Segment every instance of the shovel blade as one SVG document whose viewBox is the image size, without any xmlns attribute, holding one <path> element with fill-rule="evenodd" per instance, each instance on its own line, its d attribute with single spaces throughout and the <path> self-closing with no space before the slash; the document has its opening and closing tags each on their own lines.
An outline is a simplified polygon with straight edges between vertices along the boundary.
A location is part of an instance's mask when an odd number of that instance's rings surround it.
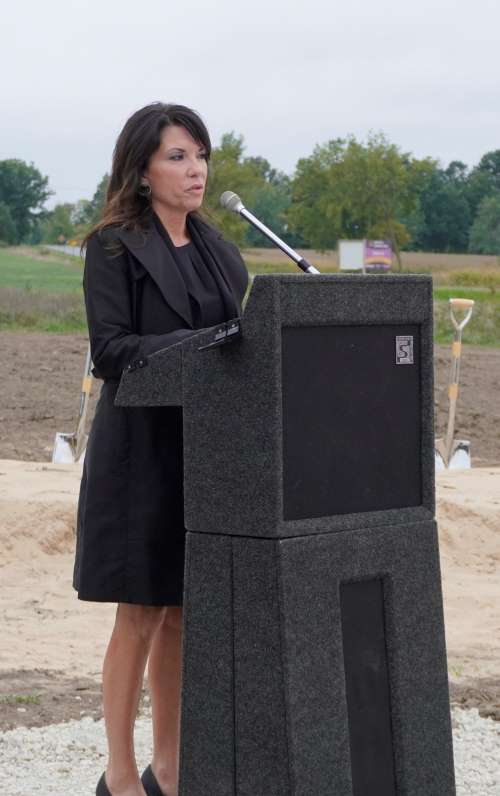
<svg viewBox="0 0 500 796">
<path fill-rule="evenodd" d="M 471 469 L 470 440 L 454 440 L 448 463 L 446 463 L 444 444 L 443 439 L 437 439 L 435 449 L 435 470 L 439 471 L 447 469 L 452 470 Z"/>
<path fill-rule="evenodd" d="M 52 463 L 75 463 L 74 434 L 64 433 L 56 433 L 54 447 L 52 457 Z"/>
<path fill-rule="evenodd" d="M 466 440 L 455 440 L 447 469 L 471 469 L 470 441 Z"/>
</svg>

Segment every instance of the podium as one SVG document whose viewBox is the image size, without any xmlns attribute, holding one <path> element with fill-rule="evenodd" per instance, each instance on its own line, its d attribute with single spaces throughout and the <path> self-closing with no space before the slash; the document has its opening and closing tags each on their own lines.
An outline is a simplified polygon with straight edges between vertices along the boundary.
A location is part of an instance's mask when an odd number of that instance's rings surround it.
<svg viewBox="0 0 500 796">
<path fill-rule="evenodd" d="M 242 336 L 229 344 L 202 350 L 214 333 L 206 330 L 149 357 L 146 366 L 123 374 L 115 403 L 130 406 L 183 406 L 184 492 L 186 539 L 180 777 L 181 796 L 451 796 L 455 793 L 448 685 L 434 491 L 432 285 L 430 276 L 285 275 L 256 276 L 242 319 Z"/>
</svg>

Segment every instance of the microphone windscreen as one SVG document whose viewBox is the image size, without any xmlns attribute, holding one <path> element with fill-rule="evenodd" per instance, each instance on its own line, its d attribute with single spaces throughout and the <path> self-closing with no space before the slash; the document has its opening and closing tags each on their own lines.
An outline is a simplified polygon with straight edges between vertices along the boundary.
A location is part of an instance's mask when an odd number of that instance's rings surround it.
<svg viewBox="0 0 500 796">
<path fill-rule="evenodd" d="M 220 203 L 222 207 L 229 210 L 234 212 L 239 213 L 244 206 L 239 196 L 231 191 L 224 191 L 220 198 Z"/>
</svg>

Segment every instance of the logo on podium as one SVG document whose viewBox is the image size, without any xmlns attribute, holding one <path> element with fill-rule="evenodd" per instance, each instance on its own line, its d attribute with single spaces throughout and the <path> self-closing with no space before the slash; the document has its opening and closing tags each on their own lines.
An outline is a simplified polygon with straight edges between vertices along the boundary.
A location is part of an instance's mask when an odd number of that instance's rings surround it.
<svg viewBox="0 0 500 796">
<path fill-rule="evenodd" d="M 403 336 L 396 336 L 396 364 L 401 365 L 410 364 L 414 364 L 413 345 L 413 335 L 405 335 Z"/>
</svg>

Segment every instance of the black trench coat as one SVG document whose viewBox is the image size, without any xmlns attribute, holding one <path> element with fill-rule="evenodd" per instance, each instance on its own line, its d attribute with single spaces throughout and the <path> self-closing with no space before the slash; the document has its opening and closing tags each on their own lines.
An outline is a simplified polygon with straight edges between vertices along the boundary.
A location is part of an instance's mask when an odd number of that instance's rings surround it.
<svg viewBox="0 0 500 796">
<path fill-rule="evenodd" d="M 83 281 L 94 375 L 103 381 L 90 432 L 81 480 L 77 517 L 77 539 L 73 583 L 80 599 L 155 605 L 182 605 L 185 531 L 183 516 L 182 407 L 116 407 L 114 400 L 122 371 L 132 362 L 177 342 L 192 334 L 194 329 L 189 295 L 170 246 L 160 234 L 151 216 L 147 236 L 111 226 L 99 235 L 95 234 L 88 242 Z M 237 247 L 223 239 L 219 233 L 196 217 L 188 216 L 188 227 L 192 239 L 219 286 L 224 313 L 219 322 L 241 315 L 241 305 L 248 283 L 248 273 Z M 108 250 L 109 245 L 118 241 L 123 251 L 116 257 Z"/>
</svg>

